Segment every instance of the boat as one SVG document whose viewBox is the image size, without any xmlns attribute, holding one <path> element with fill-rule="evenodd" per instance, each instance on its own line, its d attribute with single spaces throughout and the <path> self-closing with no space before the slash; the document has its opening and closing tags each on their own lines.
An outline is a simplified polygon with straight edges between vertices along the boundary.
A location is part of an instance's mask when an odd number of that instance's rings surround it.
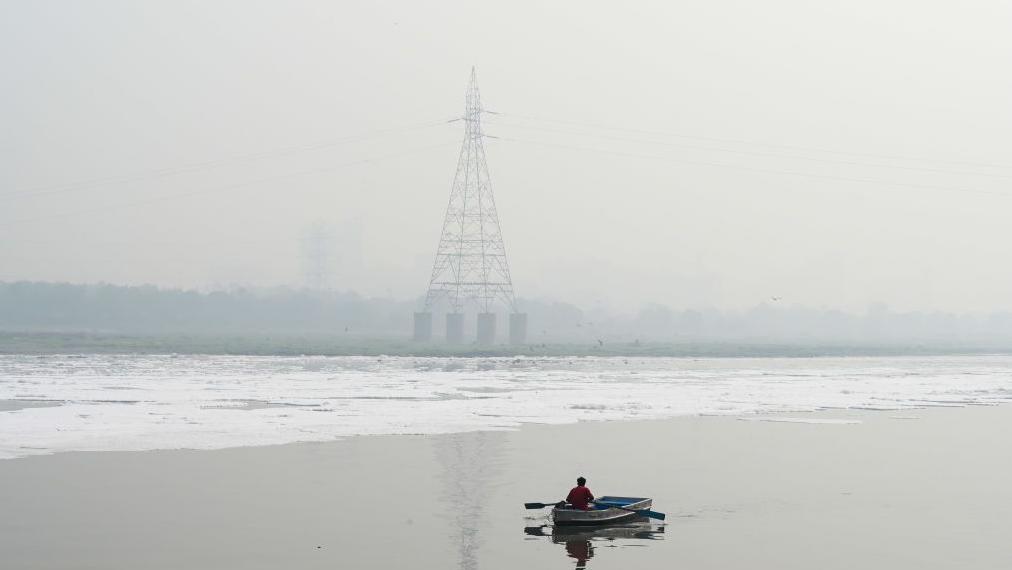
<svg viewBox="0 0 1012 570">
<path fill-rule="evenodd" d="M 603 496 L 596 499 L 589 510 L 576 509 L 569 507 L 554 507 L 551 513 L 552 519 L 556 525 L 606 525 L 629 520 L 640 516 L 637 510 L 648 510 L 652 505 L 652 498 L 636 497 Z"/>
</svg>

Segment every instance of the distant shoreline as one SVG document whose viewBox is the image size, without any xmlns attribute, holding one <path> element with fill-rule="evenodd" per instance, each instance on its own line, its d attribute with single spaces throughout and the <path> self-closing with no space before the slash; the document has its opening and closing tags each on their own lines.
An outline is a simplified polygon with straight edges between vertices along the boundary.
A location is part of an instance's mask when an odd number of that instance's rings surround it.
<svg viewBox="0 0 1012 570">
<path fill-rule="evenodd" d="M 215 334 L 136 334 L 69 332 L 0 332 L 0 354 L 193 354 L 271 356 L 382 356 L 449 357 L 508 357 L 512 356 L 545 357 L 753 357 L 914 356 L 1012 353 L 1012 345 L 999 343 L 994 344 L 917 341 L 886 343 L 855 343 L 810 341 L 714 340 L 681 340 L 666 342 L 545 343 L 512 346 L 503 344 L 485 347 L 469 344 L 453 346 L 437 343 L 417 343 L 405 338 L 376 338 L 339 335 L 275 333 Z"/>
</svg>

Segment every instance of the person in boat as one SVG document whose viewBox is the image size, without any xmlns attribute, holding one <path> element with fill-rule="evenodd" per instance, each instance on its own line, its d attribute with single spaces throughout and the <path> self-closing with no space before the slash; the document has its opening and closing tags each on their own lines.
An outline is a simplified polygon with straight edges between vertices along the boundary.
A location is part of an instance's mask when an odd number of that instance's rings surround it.
<svg viewBox="0 0 1012 570">
<path fill-rule="evenodd" d="M 571 489 L 565 501 L 574 509 L 583 510 L 589 510 L 590 504 L 594 501 L 594 497 L 591 491 L 586 486 L 586 480 L 583 476 L 577 478 L 577 486 Z"/>
</svg>

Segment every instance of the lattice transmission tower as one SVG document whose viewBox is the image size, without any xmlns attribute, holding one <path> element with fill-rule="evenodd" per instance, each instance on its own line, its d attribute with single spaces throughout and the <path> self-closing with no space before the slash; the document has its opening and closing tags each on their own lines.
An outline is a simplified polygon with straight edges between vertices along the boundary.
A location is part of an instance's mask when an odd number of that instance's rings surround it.
<svg viewBox="0 0 1012 570">
<path fill-rule="evenodd" d="M 474 68 L 472 68 L 466 95 L 466 110 L 462 119 L 465 131 L 423 310 L 415 315 L 415 339 L 428 341 L 431 337 L 431 317 L 433 308 L 442 301 L 447 305 L 446 334 L 448 342 L 463 341 L 464 309 L 471 305 L 478 309 L 477 331 L 479 343 L 487 344 L 494 341 L 496 328 L 495 307 L 501 303 L 510 314 L 510 341 L 516 344 L 524 343 L 526 333 L 526 315 L 518 312 L 507 258 L 487 164 L 482 126 L 482 106 Z"/>
</svg>

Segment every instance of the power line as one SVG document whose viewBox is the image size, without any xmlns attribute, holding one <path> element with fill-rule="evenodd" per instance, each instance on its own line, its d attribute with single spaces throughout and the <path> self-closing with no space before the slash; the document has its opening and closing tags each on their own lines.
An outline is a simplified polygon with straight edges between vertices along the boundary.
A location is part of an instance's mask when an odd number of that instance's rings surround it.
<svg viewBox="0 0 1012 570">
<path fill-rule="evenodd" d="M 593 152 L 638 158 L 666 161 L 692 165 L 731 169 L 755 172 L 842 181 L 889 186 L 898 186 L 933 190 L 985 194 L 1006 197 L 1012 197 L 1010 193 L 994 192 L 970 188 L 953 187 L 936 185 L 899 182 L 864 178 L 811 173 L 753 167 L 723 163 L 682 159 L 665 156 L 651 155 L 595 148 L 504 137 L 496 137 L 500 140 L 519 143 L 562 148 L 573 150 Z"/>
<path fill-rule="evenodd" d="M 544 117 L 499 112 L 495 112 L 496 115 L 526 120 L 556 123 L 598 129 L 629 132 L 662 136 L 693 139 L 738 144 L 752 145 L 835 154 L 917 162 L 944 163 L 1000 169 L 1012 169 L 1011 165 L 966 161 L 959 161 L 907 156 L 848 151 L 798 145 L 789 145 L 760 141 L 692 135 L 677 133 L 581 122 Z"/>
<path fill-rule="evenodd" d="M 303 145 L 296 145 L 249 153 L 169 167 L 146 170 L 128 174 L 102 177 L 55 185 L 38 187 L 0 194 L 0 198 L 10 198 L 65 193 L 104 185 L 115 184 L 170 177 L 214 168 L 225 164 L 286 155 L 332 147 L 392 134 L 444 125 L 453 121 L 439 120 L 398 127 L 380 129 L 347 137 Z"/>
<path fill-rule="evenodd" d="M 160 196 L 142 200 L 116 203 L 112 205 L 45 216 L 19 219 L 3 222 L 4 226 L 50 219 L 71 217 L 89 213 L 101 213 L 111 210 L 150 204 L 194 196 L 205 196 L 209 194 L 300 176 L 334 171 L 353 166 L 411 155 L 418 152 L 455 145 L 455 142 L 443 143 L 410 149 L 401 152 L 365 159 L 343 163 L 329 167 L 305 170 L 277 175 L 193 191 Z"/>
<path fill-rule="evenodd" d="M 845 165 L 894 169 L 938 173 L 1012 179 L 1012 175 L 948 170 L 943 169 L 843 160 L 773 152 L 769 152 L 696 145 L 682 144 L 646 139 L 625 137 L 595 133 L 509 123 L 497 121 L 488 121 L 488 123 L 509 128 L 527 129 L 585 137 L 592 137 L 600 139 L 687 149 L 722 152 L 758 156 L 769 156 Z"/>
</svg>

